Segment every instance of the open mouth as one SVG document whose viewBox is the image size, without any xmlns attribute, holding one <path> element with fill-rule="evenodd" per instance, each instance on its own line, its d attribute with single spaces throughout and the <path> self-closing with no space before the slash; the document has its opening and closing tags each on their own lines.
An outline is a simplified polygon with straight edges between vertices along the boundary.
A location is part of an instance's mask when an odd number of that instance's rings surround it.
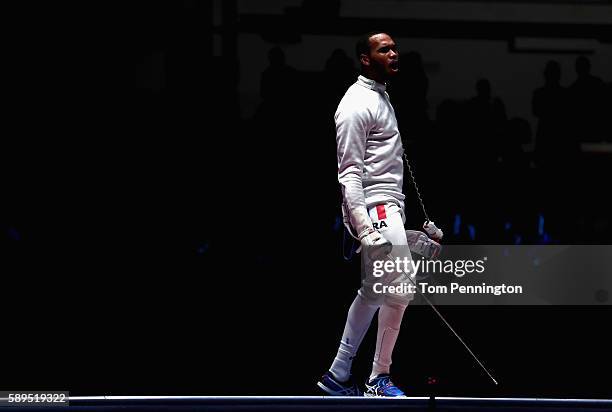
<svg viewBox="0 0 612 412">
<path fill-rule="evenodd" d="M 398 70 L 399 66 L 399 63 L 396 61 L 389 63 L 389 65 L 390 69 L 394 70 Z"/>
</svg>

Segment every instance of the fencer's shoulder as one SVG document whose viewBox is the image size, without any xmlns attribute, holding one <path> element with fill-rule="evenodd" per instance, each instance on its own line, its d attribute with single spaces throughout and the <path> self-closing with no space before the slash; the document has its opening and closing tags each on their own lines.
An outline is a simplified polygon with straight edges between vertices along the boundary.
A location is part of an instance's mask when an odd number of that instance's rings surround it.
<svg viewBox="0 0 612 412">
<path fill-rule="evenodd" d="M 371 115 L 377 112 L 379 104 L 379 94 L 376 92 L 363 87 L 355 83 L 347 89 L 347 91 L 339 103 L 336 113 L 336 118 L 339 115 Z"/>
<path fill-rule="evenodd" d="M 380 99 L 380 95 L 377 91 L 364 87 L 356 82 L 348 88 L 343 98 L 343 100 L 359 102 L 363 105 L 364 103 L 377 104 Z"/>
</svg>

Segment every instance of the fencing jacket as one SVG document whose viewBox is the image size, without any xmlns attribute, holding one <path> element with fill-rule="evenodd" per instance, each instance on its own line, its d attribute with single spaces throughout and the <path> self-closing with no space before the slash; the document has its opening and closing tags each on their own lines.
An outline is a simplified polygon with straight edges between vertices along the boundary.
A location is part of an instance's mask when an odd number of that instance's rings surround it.
<svg viewBox="0 0 612 412">
<path fill-rule="evenodd" d="M 373 226 L 366 209 L 376 204 L 391 202 L 398 204 L 403 213 L 405 197 L 402 192 L 403 177 L 402 144 L 395 114 L 384 85 L 360 75 L 356 82 L 351 85 L 340 102 L 335 114 L 338 166 L 338 179 L 342 189 L 345 220 L 349 219 L 356 235 Z"/>
</svg>

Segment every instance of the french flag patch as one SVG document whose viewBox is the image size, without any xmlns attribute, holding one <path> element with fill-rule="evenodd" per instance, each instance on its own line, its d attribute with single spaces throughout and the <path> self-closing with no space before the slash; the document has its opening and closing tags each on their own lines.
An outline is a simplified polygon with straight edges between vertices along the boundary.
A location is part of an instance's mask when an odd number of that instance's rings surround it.
<svg viewBox="0 0 612 412">
<path fill-rule="evenodd" d="M 385 205 L 380 204 L 382 205 L 376 205 L 377 216 L 378 214 L 378 220 L 382 220 L 386 219 L 386 214 Z"/>
</svg>

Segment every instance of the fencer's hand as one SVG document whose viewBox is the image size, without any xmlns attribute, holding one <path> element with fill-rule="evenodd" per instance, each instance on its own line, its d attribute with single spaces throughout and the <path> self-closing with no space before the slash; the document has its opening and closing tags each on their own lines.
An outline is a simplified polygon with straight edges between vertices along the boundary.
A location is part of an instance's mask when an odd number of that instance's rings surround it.
<svg viewBox="0 0 612 412">
<path fill-rule="evenodd" d="M 410 230 L 405 230 L 407 241 L 410 251 L 418 254 L 428 259 L 436 259 L 440 255 L 442 248 L 441 244 L 430 238 L 424 233 L 420 231 Z"/>
<path fill-rule="evenodd" d="M 426 221 L 423 226 L 423 228 L 429 237 L 439 242 L 442 239 L 443 235 L 443 231 L 435 226 L 435 223 L 432 221 Z"/>
<path fill-rule="evenodd" d="M 387 255 L 392 251 L 393 246 L 381 233 L 373 229 L 371 229 L 361 234 L 360 239 L 362 247 L 362 250 L 365 250 L 371 260 L 382 260 L 387 259 Z"/>
</svg>

